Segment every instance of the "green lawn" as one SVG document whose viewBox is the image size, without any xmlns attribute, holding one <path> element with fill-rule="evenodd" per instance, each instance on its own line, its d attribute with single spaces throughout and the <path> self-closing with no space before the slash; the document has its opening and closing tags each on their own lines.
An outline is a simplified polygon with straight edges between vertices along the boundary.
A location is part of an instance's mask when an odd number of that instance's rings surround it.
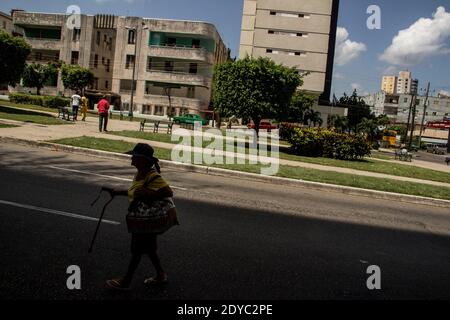
<svg viewBox="0 0 450 320">
<path fill-rule="evenodd" d="M 67 124 L 67 122 L 56 118 L 51 115 L 34 111 L 23 110 L 2 106 L 0 106 L 0 119 L 5 119 L 26 122 L 47 125 L 58 125 Z"/>
<path fill-rule="evenodd" d="M 35 105 L 13 103 L 9 101 L 0 100 L 0 105 L 3 106 L 8 106 L 17 108 L 22 109 L 28 109 L 32 110 L 48 112 L 57 113 L 58 111 L 57 109 L 44 107 Z"/>
<path fill-rule="evenodd" d="M 281 166 L 278 176 L 309 181 L 328 183 L 339 185 L 390 192 L 413 195 L 435 198 L 450 200 L 450 188 L 440 187 L 400 181 L 360 176 L 355 175 L 338 173 L 287 166 Z M 134 144 L 129 142 L 89 137 L 79 137 L 77 138 L 63 139 L 50 142 L 56 143 L 93 149 L 123 153 L 133 149 Z M 259 173 L 261 166 L 257 165 L 215 165 L 215 167 L 233 170 L 255 173 Z M 171 160 L 171 150 L 165 149 L 155 148 L 155 156 L 163 160 Z"/>
<path fill-rule="evenodd" d="M 0 123 L 0 128 L 8 128 L 19 127 L 16 125 L 6 124 L 4 123 Z"/>
<path fill-rule="evenodd" d="M 373 158 L 367 158 L 361 161 L 349 161 L 325 158 L 317 158 L 298 156 L 287 153 L 289 149 L 281 147 L 280 150 L 280 157 L 281 159 L 321 165 L 338 167 L 385 174 L 441 182 L 450 183 L 450 173 L 443 172 L 412 166 L 381 161 L 378 161 Z M 154 133 L 130 131 L 121 131 L 119 132 L 109 132 L 115 135 L 167 143 L 176 144 L 177 142 L 171 142 L 171 136 L 163 133 Z M 374 153 L 375 157 L 385 158 L 389 158 L 389 156 L 381 155 L 377 153 Z M 206 148 L 212 143 L 203 141 L 203 147 Z"/>
</svg>

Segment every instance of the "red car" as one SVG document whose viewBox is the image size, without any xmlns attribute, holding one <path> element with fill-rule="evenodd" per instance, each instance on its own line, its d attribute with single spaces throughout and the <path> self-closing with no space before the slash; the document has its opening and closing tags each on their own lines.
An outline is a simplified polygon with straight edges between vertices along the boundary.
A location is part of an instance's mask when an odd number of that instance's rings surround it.
<svg viewBox="0 0 450 320">
<path fill-rule="evenodd" d="M 260 123 L 260 130 L 269 130 L 269 131 L 273 129 L 277 129 L 278 128 L 277 125 L 272 124 L 271 122 L 266 120 L 262 120 Z M 255 125 L 253 121 L 252 121 L 246 126 L 250 129 L 255 129 Z"/>
</svg>

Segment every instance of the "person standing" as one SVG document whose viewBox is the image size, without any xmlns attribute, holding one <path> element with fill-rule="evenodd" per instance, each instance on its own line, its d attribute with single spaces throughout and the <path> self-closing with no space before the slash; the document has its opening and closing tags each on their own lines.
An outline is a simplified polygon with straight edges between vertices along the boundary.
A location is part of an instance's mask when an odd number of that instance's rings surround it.
<svg viewBox="0 0 450 320">
<path fill-rule="evenodd" d="M 72 102 L 72 107 L 73 121 L 77 121 L 77 118 L 80 105 L 81 97 L 78 93 L 74 94 L 71 98 Z"/>
<path fill-rule="evenodd" d="M 82 121 L 86 121 L 86 118 L 88 109 L 89 101 L 83 93 L 83 97 L 81 99 L 81 107 Z"/>
<path fill-rule="evenodd" d="M 108 132 L 107 128 L 108 122 L 108 115 L 110 107 L 110 105 L 108 101 L 104 95 L 101 100 L 100 100 L 98 104 L 99 122 L 99 131 L 102 132 L 102 128 L 104 132 Z"/>
</svg>

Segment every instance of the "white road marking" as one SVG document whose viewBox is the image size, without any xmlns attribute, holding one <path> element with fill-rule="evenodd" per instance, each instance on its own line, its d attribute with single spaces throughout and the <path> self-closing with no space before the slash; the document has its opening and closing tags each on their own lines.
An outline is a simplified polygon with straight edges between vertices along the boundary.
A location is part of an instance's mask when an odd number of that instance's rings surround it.
<svg viewBox="0 0 450 320">
<path fill-rule="evenodd" d="M 53 166 L 44 166 L 46 167 L 58 170 L 64 171 L 77 173 L 86 175 L 90 175 L 109 179 L 117 180 L 122 181 L 131 182 L 134 180 L 127 178 L 123 178 L 114 176 L 99 174 L 86 171 L 77 170 Z M 171 187 L 171 188 L 184 191 L 187 191 L 188 189 L 180 187 L 172 186 Z"/>
<path fill-rule="evenodd" d="M 89 217 L 81 215 L 66 212 L 62 211 L 45 208 L 29 205 L 12 202 L 8 201 L 0 200 L 0 204 L 21 208 L 52 214 L 78 219 L 98 222 L 100 220 L 97 218 Z M 102 224 L 103 223 L 114 225 L 120 225 L 120 223 L 118 222 L 107 220 L 102 220 Z"/>
</svg>

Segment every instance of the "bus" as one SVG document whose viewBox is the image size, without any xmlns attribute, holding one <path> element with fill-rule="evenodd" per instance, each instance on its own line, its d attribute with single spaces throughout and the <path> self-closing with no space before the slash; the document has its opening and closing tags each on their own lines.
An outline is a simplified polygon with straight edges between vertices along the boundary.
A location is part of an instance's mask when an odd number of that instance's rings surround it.
<svg viewBox="0 0 450 320">
<path fill-rule="evenodd" d="M 397 131 L 391 130 L 385 130 L 383 134 L 383 141 L 386 141 L 389 145 L 389 147 L 395 147 L 397 144 Z"/>
</svg>

